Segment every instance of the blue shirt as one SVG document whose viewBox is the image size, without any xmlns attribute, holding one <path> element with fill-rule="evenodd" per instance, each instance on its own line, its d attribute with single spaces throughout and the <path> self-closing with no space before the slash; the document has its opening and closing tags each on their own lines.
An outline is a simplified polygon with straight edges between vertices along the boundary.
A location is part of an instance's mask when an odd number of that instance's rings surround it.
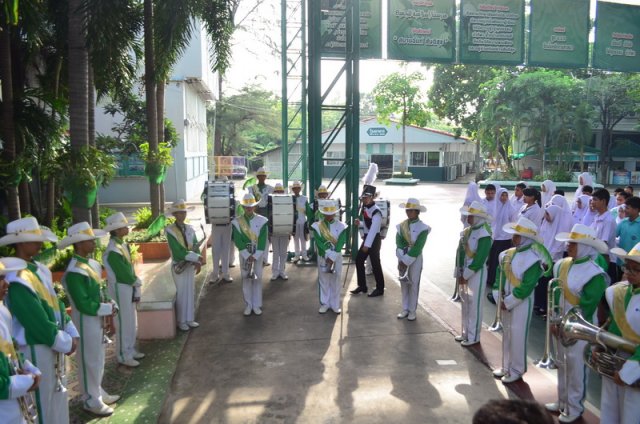
<svg viewBox="0 0 640 424">
<path fill-rule="evenodd" d="M 630 219 L 626 218 L 617 225 L 617 229 L 616 234 L 619 238 L 618 246 L 628 252 L 638 243 L 640 242 L 640 216 L 633 221 L 630 221 Z"/>
</svg>

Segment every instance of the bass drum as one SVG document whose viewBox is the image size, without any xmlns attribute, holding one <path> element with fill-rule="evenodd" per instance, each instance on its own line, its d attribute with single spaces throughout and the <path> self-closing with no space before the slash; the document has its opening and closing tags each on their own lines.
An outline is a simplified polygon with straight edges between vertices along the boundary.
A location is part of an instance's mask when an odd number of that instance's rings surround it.
<svg viewBox="0 0 640 424">
<path fill-rule="evenodd" d="M 235 203 L 234 186 L 232 182 L 221 181 L 207 182 L 206 193 L 204 198 L 205 214 L 205 219 L 207 223 L 215 225 L 225 225 L 230 223 L 235 216 Z"/>
<path fill-rule="evenodd" d="M 382 238 L 386 237 L 390 223 L 390 201 L 386 199 L 381 198 L 375 199 L 375 203 L 381 211 L 382 216 L 382 220 L 380 234 Z"/>
<path fill-rule="evenodd" d="M 277 236 L 288 236 L 294 232 L 295 224 L 295 200 L 292 195 L 282 194 L 270 194 L 268 198 L 267 208 L 268 212 L 268 220 L 269 234 Z"/>
</svg>

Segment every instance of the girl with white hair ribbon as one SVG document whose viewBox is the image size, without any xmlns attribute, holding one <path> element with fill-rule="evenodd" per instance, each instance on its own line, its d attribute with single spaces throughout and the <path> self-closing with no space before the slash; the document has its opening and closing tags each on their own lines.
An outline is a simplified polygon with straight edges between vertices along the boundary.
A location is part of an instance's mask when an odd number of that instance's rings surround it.
<svg viewBox="0 0 640 424">
<path fill-rule="evenodd" d="M 401 275 L 400 281 L 402 294 L 402 304 L 403 309 L 397 316 L 398 320 L 406 318 L 410 321 L 414 321 L 416 318 L 420 283 L 423 266 L 423 257 L 422 252 L 431 228 L 419 218 L 420 213 L 426 211 L 426 207 L 420 204 L 419 200 L 414 198 L 409 198 L 406 203 L 402 203 L 398 206 L 404 208 L 407 216 L 406 220 L 396 226 L 396 255 L 400 264 L 398 268 L 405 268 L 404 274 L 405 278 Z"/>
<path fill-rule="evenodd" d="M 9 283 L 8 295 L 5 301 L 13 317 L 13 336 L 18 345 L 20 352 L 40 369 L 42 376 L 36 398 L 39 424 L 68 424 L 69 420 L 67 390 L 56 390 L 56 357 L 61 354 L 70 355 L 76 351 L 80 335 L 67 314 L 63 303 L 59 300 L 53 287 L 51 272 L 45 265 L 34 260 L 34 256 L 39 253 L 43 242 L 57 242 L 57 237 L 48 229 L 40 226 L 35 218 L 27 217 L 8 223 L 6 229 L 6 235 L 0 239 L 0 246 L 13 246 L 16 258 L 25 265 L 24 269 L 9 274 L 5 277 Z"/>
<path fill-rule="evenodd" d="M 608 253 L 607 245 L 596 237 L 595 230 L 582 224 L 575 224 L 570 233 L 560 233 L 556 235 L 556 240 L 567 243 L 568 257 L 560 260 L 554 265 L 553 272 L 554 277 L 559 279 L 559 285 L 563 294 L 558 313 L 563 315 L 576 306 L 580 308 L 585 319 L 592 323 L 597 323 L 596 311 L 599 304 L 609 283 L 607 272 L 597 264 L 598 255 Z M 570 346 L 566 347 L 556 338 L 557 353 L 558 357 L 565 358 L 565 363 L 558 362 L 558 402 L 550 403 L 545 405 L 548 410 L 561 413 L 559 418 L 560 422 L 567 423 L 575 421 L 580 418 L 585 409 L 583 405 L 586 394 L 586 369 L 583 359 L 583 351 L 588 341 L 580 340 Z M 559 292 L 555 300 L 559 303 L 560 297 Z"/>
<path fill-rule="evenodd" d="M 494 286 L 494 298 L 503 300 L 497 305 L 501 310 L 503 328 L 502 349 L 503 347 L 502 367 L 493 371 L 494 377 L 500 378 L 505 385 L 520 380 L 527 369 L 526 345 L 533 304 L 533 291 L 544 271 L 542 263 L 546 263 L 548 270 L 551 264 L 547 263 L 548 253 L 540 254 L 544 249 L 537 225 L 526 218 L 522 217 L 515 223 L 508 223 L 504 225 L 503 230 L 512 235 L 512 244 L 516 246 L 501 253 L 499 258 L 500 266 L 499 273 Z"/>
<path fill-rule="evenodd" d="M 479 343 L 482 323 L 482 300 L 486 283 L 486 264 L 492 243 L 490 222 L 493 218 L 487 214 L 485 204 L 474 200 L 468 207 L 464 207 L 459 211 L 462 215 L 466 216 L 469 226 L 462 232 L 456 256 L 456 276 L 460 289 L 462 305 L 462 334 L 454 339 L 466 347 Z"/>
<path fill-rule="evenodd" d="M 74 254 L 64 274 L 63 283 L 68 294 L 72 308 L 72 319 L 80 330 L 80 343 L 77 357 L 78 373 L 83 399 L 83 409 L 97 416 L 108 416 L 113 413 L 113 409 L 107 405 L 116 402 L 121 396 L 107 394 L 102 388 L 102 380 L 104 372 L 105 354 L 104 338 L 104 317 L 115 315 L 117 308 L 116 304 L 106 295 L 106 289 L 102 283 L 102 266 L 96 261 L 88 257 L 95 251 L 96 240 L 107 234 L 102 230 L 93 230 L 87 222 L 80 222 L 68 228 L 66 237 L 57 245 L 60 250 L 73 245 Z"/>
</svg>

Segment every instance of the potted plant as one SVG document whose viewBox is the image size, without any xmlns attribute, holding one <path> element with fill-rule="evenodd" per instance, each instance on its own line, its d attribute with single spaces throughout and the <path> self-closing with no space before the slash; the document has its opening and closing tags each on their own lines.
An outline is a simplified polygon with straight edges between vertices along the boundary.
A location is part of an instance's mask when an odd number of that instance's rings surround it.
<svg viewBox="0 0 640 424">
<path fill-rule="evenodd" d="M 68 149 L 61 157 L 61 163 L 73 164 L 73 166 L 62 167 L 63 173 L 62 182 L 65 189 L 64 195 L 68 199 L 72 206 L 82 208 L 91 208 L 95 202 L 99 185 L 106 183 L 112 179 L 115 174 L 116 165 L 113 156 L 92 146 L 88 146 L 77 150 Z"/>
<path fill-rule="evenodd" d="M 145 174 L 151 183 L 161 184 L 166 179 L 167 168 L 173 164 L 173 158 L 171 155 L 171 147 L 167 142 L 159 143 L 157 152 L 150 151 L 148 143 L 142 143 L 140 146 L 141 158 L 145 163 Z"/>
<path fill-rule="evenodd" d="M 66 270 L 69 263 L 73 255 L 73 250 L 72 246 L 57 252 L 53 260 L 49 265 L 49 268 L 52 274 L 52 281 L 60 283 L 63 275 Z"/>
<path fill-rule="evenodd" d="M 151 210 L 147 206 L 137 210 L 134 214 L 137 223 L 133 231 L 126 237 L 126 241 L 133 246 L 135 245 L 137 250 L 142 256 L 143 260 L 165 260 L 170 258 L 170 250 L 164 233 L 154 234 L 150 234 L 146 231 L 153 221 Z M 172 222 L 174 218 L 171 217 L 166 220 L 168 224 Z"/>
</svg>

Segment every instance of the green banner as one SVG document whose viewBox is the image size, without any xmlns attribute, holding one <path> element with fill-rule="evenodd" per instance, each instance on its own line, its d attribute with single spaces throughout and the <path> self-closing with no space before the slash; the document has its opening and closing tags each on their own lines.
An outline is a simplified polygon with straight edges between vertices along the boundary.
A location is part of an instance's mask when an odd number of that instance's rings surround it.
<svg viewBox="0 0 640 424">
<path fill-rule="evenodd" d="M 323 57 L 344 57 L 346 48 L 346 0 L 314 0 L 322 3 L 321 31 L 322 37 L 321 48 Z M 360 0 L 360 59 L 373 59 L 382 57 L 382 42 L 381 27 L 382 23 L 381 0 Z"/>
<path fill-rule="evenodd" d="M 455 0 L 388 0 L 388 58 L 409 61 L 414 60 L 418 61 L 451 63 L 455 61 L 455 17 L 456 11 Z"/>
<path fill-rule="evenodd" d="M 537 66 L 571 68 L 586 68 L 588 64 L 589 22 L 590 0 L 531 0 L 531 10 L 529 40 L 528 65 Z M 567 13 L 570 9 L 571 13 Z"/>
<path fill-rule="evenodd" d="M 635 44 L 640 38 L 640 6 L 611 3 L 598 1 L 596 9 L 596 26 L 593 62 L 593 67 L 603 69 L 625 72 L 640 72 L 640 52 L 639 45 Z"/>
<path fill-rule="evenodd" d="M 524 63 L 524 0 L 461 0 L 460 56 L 460 62 L 465 63 L 488 64 L 519 65 Z"/>
</svg>

